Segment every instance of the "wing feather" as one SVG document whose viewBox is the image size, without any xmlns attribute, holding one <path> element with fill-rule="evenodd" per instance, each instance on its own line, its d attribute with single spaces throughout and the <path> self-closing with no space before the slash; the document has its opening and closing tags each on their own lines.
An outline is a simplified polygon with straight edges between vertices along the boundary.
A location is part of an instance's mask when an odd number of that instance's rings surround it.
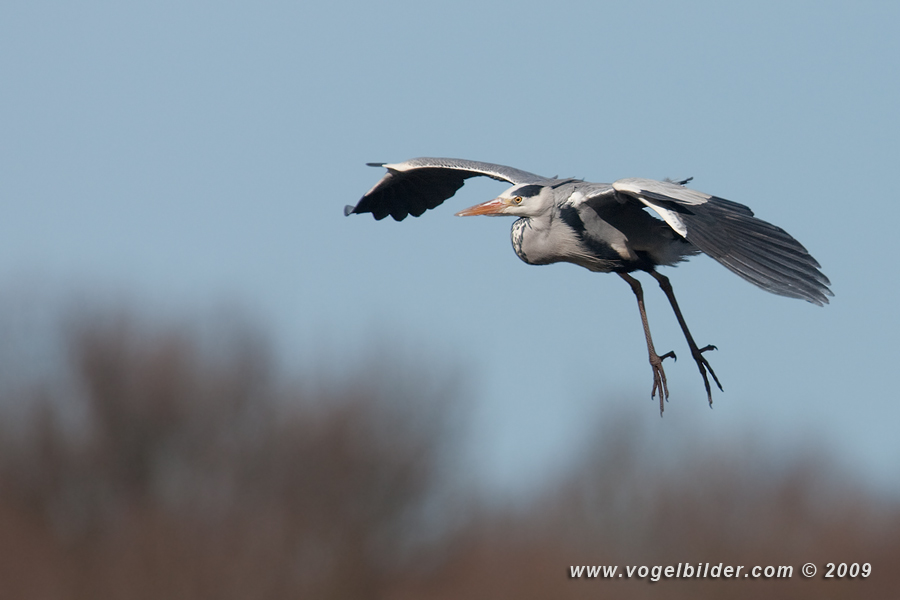
<svg viewBox="0 0 900 600">
<path fill-rule="evenodd" d="M 484 176 L 514 184 L 544 182 L 543 177 L 507 166 L 461 159 L 422 157 L 395 164 L 367 163 L 371 166 L 384 166 L 388 171 L 380 181 L 362 197 L 355 207 L 349 206 L 345 208 L 345 215 L 371 213 L 378 221 L 390 215 L 399 222 L 409 215 L 417 217 L 447 200 L 471 177 Z"/>
<path fill-rule="evenodd" d="M 819 305 L 827 304 L 832 294 L 828 278 L 819 270 L 820 265 L 798 241 L 781 228 L 755 217 L 751 209 L 741 204 L 685 188 L 675 183 L 641 179 L 627 179 L 612 183 L 615 190 L 642 203 L 659 214 L 677 232 L 703 252 L 710 256 L 741 277 L 772 293 L 806 300 Z"/>
</svg>

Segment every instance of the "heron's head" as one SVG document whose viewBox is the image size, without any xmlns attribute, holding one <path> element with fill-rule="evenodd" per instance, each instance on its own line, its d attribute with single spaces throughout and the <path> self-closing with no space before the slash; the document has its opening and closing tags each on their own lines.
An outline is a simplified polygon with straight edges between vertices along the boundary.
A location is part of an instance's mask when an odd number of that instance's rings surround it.
<svg viewBox="0 0 900 600">
<path fill-rule="evenodd" d="M 499 197 L 456 213 L 457 216 L 472 216 L 477 215 L 500 216 L 536 217 L 546 212 L 553 205 L 553 191 L 552 187 L 536 184 L 520 184 L 510 188 L 502 193 Z"/>
</svg>

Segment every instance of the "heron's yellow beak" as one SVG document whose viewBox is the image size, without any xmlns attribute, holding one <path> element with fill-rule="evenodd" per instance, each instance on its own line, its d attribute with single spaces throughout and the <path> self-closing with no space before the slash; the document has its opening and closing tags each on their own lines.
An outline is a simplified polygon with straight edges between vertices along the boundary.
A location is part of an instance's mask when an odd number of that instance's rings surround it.
<svg viewBox="0 0 900 600">
<path fill-rule="evenodd" d="M 496 215 L 500 215 L 509 203 L 504 198 L 495 198 L 495 199 L 476 205 L 456 213 L 456 216 Z"/>
</svg>

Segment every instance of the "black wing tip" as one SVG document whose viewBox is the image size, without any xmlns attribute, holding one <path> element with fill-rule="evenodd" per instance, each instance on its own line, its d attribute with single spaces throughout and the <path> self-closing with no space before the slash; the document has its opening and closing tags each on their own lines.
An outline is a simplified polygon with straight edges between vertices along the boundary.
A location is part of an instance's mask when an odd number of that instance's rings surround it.
<svg viewBox="0 0 900 600">
<path fill-rule="evenodd" d="M 820 307 L 824 307 L 830 304 L 830 300 L 829 300 L 828 296 L 833 296 L 833 294 L 823 295 L 818 298 L 802 297 L 807 301 L 815 305 Z"/>
<path fill-rule="evenodd" d="M 815 294 L 808 292 L 803 293 L 802 298 L 807 301 L 818 306 L 823 307 L 831 303 L 829 297 L 833 297 L 834 293 L 828 288 L 823 289 L 817 290 Z"/>
<path fill-rule="evenodd" d="M 375 167 L 383 167 L 388 163 L 380 162 L 368 162 L 370 163 L 366 163 L 365 162 L 366 166 Z"/>
<path fill-rule="evenodd" d="M 358 214 L 371 213 L 375 220 L 381 221 L 388 216 L 392 217 L 397 221 L 401 221 L 407 216 L 407 212 L 389 213 L 391 212 L 368 210 L 357 210 L 359 206 L 346 205 L 343 210 L 345 216 L 349 216 L 353 214 Z"/>
</svg>

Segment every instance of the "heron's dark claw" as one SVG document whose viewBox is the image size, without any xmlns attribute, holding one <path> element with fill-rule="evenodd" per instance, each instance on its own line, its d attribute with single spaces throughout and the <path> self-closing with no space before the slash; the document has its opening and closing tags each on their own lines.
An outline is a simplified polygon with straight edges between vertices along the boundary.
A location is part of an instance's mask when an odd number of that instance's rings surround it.
<svg viewBox="0 0 900 600">
<path fill-rule="evenodd" d="M 691 352 L 694 359 L 697 364 L 704 381 L 705 388 L 708 396 L 708 401 L 711 408 L 712 404 L 711 387 L 707 374 L 707 370 L 712 377 L 720 391 L 724 390 L 709 362 L 703 355 L 703 353 L 712 350 L 717 350 L 716 346 L 712 345 L 708 345 L 703 348 L 698 348 L 692 344 Z"/>
<path fill-rule="evenodd" d="M 660 356 L 660 360 L 663 360 L 667 358 L 671 358 L 675 361 L 677 362 L 677 357 L 674 351 L 670 351 Z"/>
<path fill-rule="evenodd" d="M 666 377 L 662 363 L 664 359 L 670 357 L 674 358 L 676 356 L 671 351 L 661 356 L 657 355 L 655 352 L 651 351 L 649 359 L 653 373 L 654 380 L 650 398 L 655 398 L 658 390 L 659 394 L 660 412 L 661 417 L 664 411 L 664 403 L 668 401 L 669 393 L 668 391 Z"/>
</svg>

